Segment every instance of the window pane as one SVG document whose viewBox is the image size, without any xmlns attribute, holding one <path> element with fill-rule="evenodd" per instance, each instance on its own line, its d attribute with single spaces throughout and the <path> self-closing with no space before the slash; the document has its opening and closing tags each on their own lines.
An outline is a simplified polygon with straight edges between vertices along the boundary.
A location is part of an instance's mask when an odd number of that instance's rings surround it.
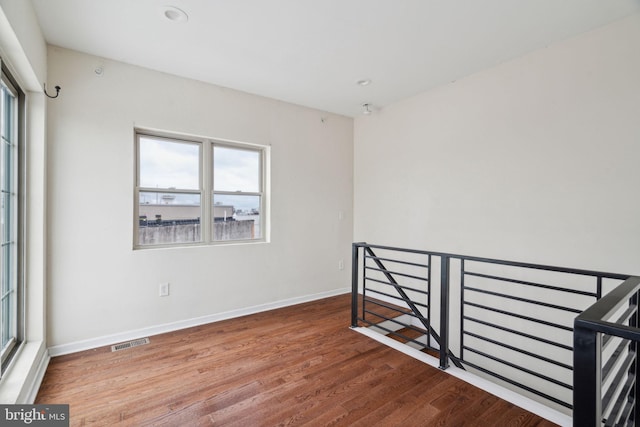
<svg viewBox="0 0 640 427">
<path fill-rule="evenodd" d="M 189 189 L 196 190 L 200 188 L 199 169 L 199 144 L 178 142 L 141 136 L 139 140 L 139 171 L 140 187 L 149 188 L 162 188 Z"/>
<path fill-rule="evenodd" d="M 217 241 L 238 240 L 257 239 L 261 238 L 261 197 L 253 195 L 249 196 L 241 195 L 226 195 L 214 194 L 213 199 L 213 240 Z"/>
<path fill-rule="evenodd" d="M 138 245 L 145 245 L 201 242 L 201 206 L 199 194 L 148 192 L 140 192 L 138 208 L 139 217 L 138 236 Z"/>
<path fill-rule="evenodd" d="M 226 147 L 214 146 L 214 191 L 243 192 L 260 192 L 260 151 L 238 149 Z"/>
</svg>

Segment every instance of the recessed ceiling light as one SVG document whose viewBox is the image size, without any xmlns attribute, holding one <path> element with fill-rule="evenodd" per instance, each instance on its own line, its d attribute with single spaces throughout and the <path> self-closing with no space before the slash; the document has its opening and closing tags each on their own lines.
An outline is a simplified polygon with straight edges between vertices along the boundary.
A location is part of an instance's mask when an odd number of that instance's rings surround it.
<svg viewBox="0 0 640 427">
<path fill-rule="evenodd" d="M 362 79 L 357 81 L 357 84 L 361 86 L 366 86 L 372 83 L 371 79 Z"/>
<path fill-rule="evenodd" d="M 176 7 L 172 6 L 164 6 L 162 10 L 165 18 L 172 21 L 177 22 L 187 22 L 189 18 L 187 14 L 182 10 Z"/>
</svg>

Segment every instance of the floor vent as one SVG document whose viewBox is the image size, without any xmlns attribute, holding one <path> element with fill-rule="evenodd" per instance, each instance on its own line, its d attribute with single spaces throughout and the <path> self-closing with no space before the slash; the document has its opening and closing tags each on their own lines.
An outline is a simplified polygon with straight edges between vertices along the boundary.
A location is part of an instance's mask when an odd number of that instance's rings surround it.
<svg viewBox="0 0 640 427">
<path fill-rule="evenodd" d="M 111 351 L 113 352 L 127 349 L 147 344 L 150 342 L 149 338 L 141 338 L 143 339 L 138 339 L 127 342 L 122 343 L 111 346 Z"/>
</svg>

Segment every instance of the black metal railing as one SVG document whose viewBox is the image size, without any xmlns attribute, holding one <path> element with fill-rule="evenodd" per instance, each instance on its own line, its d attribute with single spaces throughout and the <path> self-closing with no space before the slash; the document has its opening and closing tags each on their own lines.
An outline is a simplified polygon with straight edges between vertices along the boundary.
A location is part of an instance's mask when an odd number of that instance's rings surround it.
<svg viewBox="0 0 640 427">
<path fill-rule="evenodd" d="M 428 251 L 355 243 L 353 247 L 352 298 L 352 327 L 369 326 L 400 340 L 419 345 L 427 351 L 438 351 L 441 369 L 446 369 L 450 362 L 544 400 L 554 407 L 569 410 L 573 407 L 573 319 L 630 276 L 626 275 Z"/>
<path fill-rule="evenodd" d="M 640 337 L 638 306 L 638 300 L 640 289 L 640 277 L 631 277 L 575 318 L 574 327 L 574 426 L 586 427 L 599 426 L 636 426 L 640 418 L 637 403 L 640 392 L 640 385 L 638 381 L 639 361 L 637 356 Z"/>
<path fill-rule="evenodd" d="M 440 352 L 441 369 L 447 368 L 449 359 L 458 367 L 463 368 L 456 356 L 449 351 L 445 333 L 443 337 L 431 327 L 431 255 L 422 251 L 406 249 L 395 249 L 397 251 L 414 256 L 414 260 L 404 260 L 377 256 L 372 245 L 353 244 L 353 265 L 357 267 L 360 247 L 364 249 L 364 261 L 362 265 L 362 276 L 364 280 L 378 284 L 378 288 L 363 288 L 361 309 L 362 315 L 357 317 L 357 286 L 358 282 L 357 269 L 353 270 L 353 282 L 356 288 L 353 294 L 352 326 L 357 326 L 359 321 L 380 330 L 425 349 Z M 394 265 L 394 270 L 387 269 L 385 263 Z"/>
</svg>

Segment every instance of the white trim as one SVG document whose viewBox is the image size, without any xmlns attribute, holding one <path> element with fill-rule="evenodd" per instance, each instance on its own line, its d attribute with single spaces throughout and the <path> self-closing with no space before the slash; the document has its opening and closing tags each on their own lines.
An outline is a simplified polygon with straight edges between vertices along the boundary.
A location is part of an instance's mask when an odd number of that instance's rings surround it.
<svg viewBox="0 0 640 427">
<path fill-rule="evenodd" d="M 51 358 L 50 357 L 48 350 L 45 349 L 43 355 L 40 359 L 40 362 L 34 374 L 33 379 L 25 391 L 25 395 L 24 402 L 27 404 L 32 404 L 34 403 L 43 380 Z"/>
<path fill-rule="evenodd" d="M 472 374 L 466 371 L 453 366 L 446 368 L 445 372 L 515 405 L 557 424 L 563 427 L 570 427 L 573 425 L 572 418 L 568 415 L 562 413 L 546 406 L 541 403 L 528 398 L 501 386 Z M 399 342 L 363 327 L 352 328 L 351 329 L 427 364 L 439 369 L 439 360 L 436 358 Z"/>
<path fill-rule="evenodd" d="M 351 292 L 350 288 L 342 288 L 329 291 L 267 303 L 263 304 L 195 318 L 119 333 L 61 345 L 55 346 L 49 348 L 49 355 L 53 357 L 101 347 L 116 344 L 125 341 L 151 336 L 183 329 L 261 312 L 303 303 L 321 299 L 343 294 Z"/>
<path fill-rule="evenodd" d="M 17 354 L 13 358 L 7 371 L 0 381 L 0 402 L 4 404 L 29 404 L 34 402 L 41 383 L 43 379 L 50 358 L 47 350 L 42 341 L 24 342 L 20 347 Z"/>
</svg>

